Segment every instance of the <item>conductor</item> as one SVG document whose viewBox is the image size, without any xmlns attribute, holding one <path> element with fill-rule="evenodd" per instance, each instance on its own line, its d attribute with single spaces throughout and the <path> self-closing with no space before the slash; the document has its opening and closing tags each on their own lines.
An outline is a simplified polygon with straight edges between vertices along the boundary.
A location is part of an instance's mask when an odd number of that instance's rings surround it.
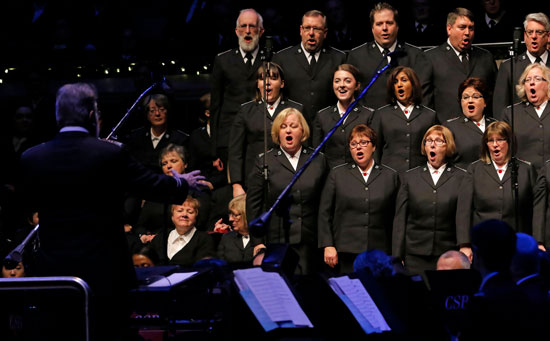
<svg viewBox="0 0 550 341">
<path fill-rule="evenodd" d="M 56 94 L 56 119 L 59 133 L 50 141 L 30 149 L 21 156 L 21 192 L 26 206 L 38 212 L 40 216 L 39 240 L 40 246 L 37 257 L 36 276 L 77 276 L 86 281 L 92 290 L 92 331 L 96 333 L 94 339 L 119 339 L 124 318 L 126 294 L 135 280 L 135 275 L 126 243 L 123 226 L 123 200 L 126 192 L 134 193 L 152 200 L 182 204 L 189 190 L 198 189 L 199 171 L 183 174 L 175 173 L 173 177 L 153 173 L 132 158 L 120 144 L 98 139 L 99 125 L 98 97 L 96 88 L 91 84 L 77 83 L 63 85 Z"/>
</svg>

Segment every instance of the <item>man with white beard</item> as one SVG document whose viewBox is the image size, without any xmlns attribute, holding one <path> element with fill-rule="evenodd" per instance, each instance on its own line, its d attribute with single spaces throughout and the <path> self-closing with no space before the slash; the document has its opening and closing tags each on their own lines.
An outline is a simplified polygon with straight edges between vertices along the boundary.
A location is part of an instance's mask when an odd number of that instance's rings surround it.
<svg viewBox="0 0 550 341">
<path fill-rule="evenodd" d="M 236 23 L 235 32 L 237 36 L 239 47 L 218 54 L 215 59 L 211 76 L 211 134 L 216 154 L 224 164 L 227 160 L 228 132 L 239 109 L 241 104 L 252 100 L 255 95 L 258 68 L 264 58 L 264 51 L 259 48 L 259 40 L 264 32 L 262 16 L 253 9 L 242 9 Z"/>
</svg>

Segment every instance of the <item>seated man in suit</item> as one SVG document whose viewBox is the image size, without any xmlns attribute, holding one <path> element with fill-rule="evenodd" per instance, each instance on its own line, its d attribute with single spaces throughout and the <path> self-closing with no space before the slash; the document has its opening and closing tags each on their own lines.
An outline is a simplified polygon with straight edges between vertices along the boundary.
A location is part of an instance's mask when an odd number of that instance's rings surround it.
<svg viewBox="0 0 550 341">
<path fill-rule="evenodd" d="M 438 121 L 443 123 L 461 112 L 460 105 L 456 99 L 459 85 L 466 79 L 470 77 L 479 77 L 489 86 L 490 91 L 494 87 L 497 70 L 493 55 L 488 51 L 481 48 L 472 46 L 475 31 L 473 14 L 470 10 L 463 8 L 457 8 L 448 14 L 446 27 L 448 38 L 446 42 L 439 46 L 426 51 L 425 53 L 430 65 L 428 72 L 429 90 L 425 91 L 424 104 L 434 109 L 437 113 Z"/>
<path fill-rule="evenodd" d="M 453 250 L 449 250 L 440 256 L 437 262 L 436 269 L 439 270 L 447 270 L 466 269 L 470 269 L 471 264 L 467 256 L 463 253 L 459 251 Z"/>
<path fill-rule="evenodd" d="M 260 247 L 265 247 L 259 238 L 251 236 L 248 229 L 248 223 L 246 217 L 246 195 L 240 195 L 231 200 L 229 204 L 229 217 L 232 227 L 222 223 L 222 218 L 217 222 L 214 231 L 230 230 L 230 232 L 224 234 L 221 239 L 217 252 L 219 258 L 223 259 L 229 263 L 250 263 Z"/>
</svg>

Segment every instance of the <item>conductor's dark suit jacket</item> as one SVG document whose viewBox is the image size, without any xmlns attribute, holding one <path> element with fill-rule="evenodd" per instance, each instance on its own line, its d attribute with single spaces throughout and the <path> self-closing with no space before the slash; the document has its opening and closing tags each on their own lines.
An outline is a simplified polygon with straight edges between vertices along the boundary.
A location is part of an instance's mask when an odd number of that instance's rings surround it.
<svg viewBox="0 0 550 341">
<path fill-rule="evenodd" d="M 185 267 L 190 267 L 198 261 L 204 258 L 215 257 L 215 251 L 213 239 L 207 232 L 196 230 L 190 241 L 170 259 L 168 259 L 167 252 L 168 235 L 163 232 L 157 235 L 151 242 L 151 247 L 156 253 L 161 264 L 178 265 Z"/>
<path fill-rule="evenodd" d="M 327 141 L 323 149 L 324 153 L 330 167 L 331 168 L 351 160 L 349 149 L 348 139 L 349 135 L 355 126 L 361 124 L 365 124 L 370 125 L 373 114 L 373 109 L 357 104 L 350 112 L 346 120 L 336 129 L 331 137 Z M 319 111 L 315 119 L 313 130 L 313 144 L 315 148 L 322 142 L 326 134 L 334 127 L 341 117 L 336 104 Z"/>
<path fill-rule="evenodd" d="M 211 132 L 215 148 L 227 148 L 229 139 L 229 135 L 226 131 L 232 124 L 241 104 L 252 100 L 255 96 L 257 86 L 257 71 L 264 58 L 264 51 L 260 49 L 251 68 L 246 65 L 238 47 L 218 54 L 214 60 L 212 72 L 210 77 L 211 85 Z"/>
<path fill-rule="evenodd" d="M 366 106 L 376 109 L 384 105 L 388 104 L 387 91 L 387 80 L 393 68 L 397 66 L 406 66 L 411 68 L 415 71 L 421 82 L 423 89 L 428 89 L 428 78 L 429 64 L 422 50 L 412 45 L 398 41 L 394 53 L 391 58 L 391 66 L 383 72 L 374 83 L 362 99 L 362 103 Z M 359 46 L 351 50 L 348 57 L 347 62 L 357 67 L 362 75 L 361 83 L 363 88 L 368 85 L 375 73 L 387 64 L 387 58 L 383 61 L 383 56 L 376 43 L 372 41 Z"/>
<path fill-rule="evenodd" d="M 276 53 L 273 58 L 273 61 L 281 66 L 284 72 L 285 78 L 285 90 L 289 97 L 303 105 L 304 112 L 303 113 L 310 127 L 312 127 L 313 121 L 317 112 L 323 108 L 336 102 L 336 98 L 334 94 L 332 85 L 333 77 L 336 67 L 345 62 L 346 56 L 343 52 L 331 47 L 324 47 L 322 48 L 315 67 L 312 74 L 309 70 L 310 65 L 305 54 L 300 45 L 290 47 L 286 48 Z"/>
<path fill-rule="evenodd" d="M 376 132 L 378 136 L 377 148 L 375 152 L 375 156 L 377 161 L 394 169 L 399 172 L 404 171 L 418 166 L 424 163 L 426 159 L 421 153 L 421 147 L 422 139 L 426 131 L 432 126 L 436 124 L 437 117 L 435 112 L 429 108 L 419 105 L 415 105 L 413 110 L 407 119 L 400 107 L 396 104 L 382 107 L 375 111 L 371 125 Z"/>
<path fill-rule="evenodd" d="M 375 164 L 366 183 L 360 171 L 354 162 L 334 167 L 330 172 L 323 190 L 319 212 L 318 224 L 319 228 L 319 247 L 334 246 L 338 252 L 356 253 L 357 254 L 367 250 L 378 249 L 382 250 L 389 254 L 391 249 L 392 220 L 394 216 L 395 200 L 399 186 L 398 174 L 392 169 L 383 165 Z"/>
<path fill-rule="evenodd" d="M 191 152 L 188 147 L 189 139 L 189 135 L 181 131 L 168 129 L 160 140 L 154 149 L 151 139 L 151 128 L 149 126 L 137 129 L 128 136 L 125 143 L 127 147 L 135 158 L 152 170 L 156 172 L 162 173 L 159 157 L 162 150 L 171 143 L 174 144 L 184 146 L 188 154 Z"/>
<path fill-rule="evenodd" d="M 317 245 L 317 218 L 320 196 L 327 172 L 326 161 L 323 154 L 319 154 L 302 174 L 291 190 L 290 217 L 291 221 L 290 234 L 290 244 L 302 244 Z M 256 160 L 255 167 L 250 176 L 246 202 L 248 223 L 252 221 L 272 206 L 279 195 L 290 182 L 296 172 L 280 148 L 280 146 L 268 151 L 266 160 L 268 168 L 268 182 L 264 183 L 262 154 Z M 280 243 L 285 241 L 282 220 L 276 213 L 271 218 L 266 241 L 273 243 Z M 301 168 L 312 153 L 312 149 L 303 147 L 298 163 L 297 170 Z M 264 204 L 264 184 L 269 190 L 267 196 L 268 202 Z"/>
<path fill-rule="evenodd" d="M 253 101 L 242 104 L 231 128 L 230 132 L 228 165 L 230 178 L 230 183 L 235 183 L 246 184 L 247 176 L 252 172 L 256 158 L 260 154 L 265 152 L 264 145 L 264 117 L 267 117 L 267 151 L 275 146 L 271 137 L 271 129 L 275 118 L 281 111 L 287 108 L 294 108 L 302 111 L 302 105 L 294 101 L 285 99 L 281 99 L 273 115 L 267 114 L 264 102 Z"/>
<path fill-rule="evenodd" d="M 483 133 L 472 120 L 463 115 L 459 115 L 461 116 L 450 119 L 443 123 L 443 125 L 450 129 L 453 134 L 456 147 L 456 154 L 453 163 L 461 168 L 466 169 L 473 162 L 480 158 L 481 148 Z M 485 128 L 487 129 L 488 125 L 496 121 L 495 119 L 485 116 Z"/>
<path fill-rule="evenodd" d="M 544 225 L 544 212 L 545 190 L 544 183 L 538 179 L 535 169 L 530 163 L 517 159 L 518 165 L 519 219 L 519 226 L 516 226 L 514 201 L 512 192 L 511 177 L 511 165 L 509 164 L 502 180 L 500 180 L 493 163 L 487 164 L 479 160 L 470 165 L 459 195 L 457 228 L 461 231 L 469 231 L 470 227 L 489 219 L 497 219 L 505 221 L 517 232 L 522 232 L 533 236 L 537 241 L 542 242 L 542 229 Z"/>
<path fill-rule="evenodd" d="M 426 51 L 425 54 L 430 63 L 429 78 L 430 91 L 425 92 L 424 104 L 434 109 L 437 113 L 438 121 L 443 122 L 454 117 L 457 113 L 461 112 L 460 104 L 458 100 L 458 87 L 464 80 L 470 77 L 478 77 L 484 80 L 491 91 L 494 87 L 497 70 L 492 54 L 488 51 L 475 46 L 471 48 L 469 58 L 469 71 L 465 70 L 463 65 L 453 49 L 446 41 L 444 44 Z M 488 99 L 487 104 L 491 103 Z"/>
<path fill-rule="evenodd" d="M 493 117 L 502 121 L 502 117 L 504 109 L 513 104 L 520 102 L 521 100 L 517 97 L 516 86 L 521 75 L 527 66 L 531 64 L 531 62 L 525 51 L 517 57 L 517 61 L 513 64 L 514 72 L 514 76 L 512 81 L 510 65 L 512 64 L 510 59 L 505 60 L 500 64 L 496 80 L 493 98 Z M 511 86 L 513 90 L 513 102 L 509 101 L 511 97 L 510 92 Z M 548 58 L 546 66 L 550 66 L 550 58 Z"/>
<path fill-rule="evenodd" d="M 467 172 L 463 169 L 448 164 L 445 170 L 441 175 L 436 185 L 433 181 L 428 166 L 420 166 L 401 174 L 401 183 L 396 202 L 396 213 L 393 226 L 392 255 L 404 259 L 406 254 L 430 256 L 438 256 L 451 249 L 456 248 L 459 244 L 468 242 L 469 230 L 459 231 L 456 223 L 458 194 L 461 190 L 462 182 Z"/>
<path fill-rule="evenodd" d="M 232 231 L 223 235 L 218 246 L 217 252 L 218 258 L 223 259 L 229 263 L 237 263 L 252 262 L 253 256 L 253 251 L 255 246 L 261 243 L 260 239 L 249 235 L 250 240 L 245 248 L 243 245 L 243 239 L 241 234 L 236 231 Z"/>
<path fill-rule="evenodd" d="M 536 112 L 534 106 L 527 102 L 522 102 L 514 105 L 514 123 L 513 130 L 517 139 L 517 157 L 532 163 L 537 171 L 541 171 L 545 161 L 550 159 L 550 105 L 547 104 L 540 118 Z M 503 120 L 511 125 L 511 107 L 505 108 Z"/>
<path fill-rule="evenodd" d="M 81 132 L 65 132 L 57 135 L 53 140 L 34 147 L 25 152 L 21 158 L 22 192 L 28 208 L 39 213 L 40 219 L 39 237 L 40 247 L 37 270 L 40 275 L 68 275 L 81 277 L 89 284 L 96 294 L 103 295 L 122 294 L 135 276 L 128 249 L 123 227 L 123 207 L 124 195 L 127 191 L 152 200 L 166 200 L 172 203 L 183 203 L 187 194 L 187 185 L 184 180 L 179 189 L 176 180 L 168 176 L 154 174 L 132 158 L 129 153 L 118 144 L 103 141 Z"/>
</svg>

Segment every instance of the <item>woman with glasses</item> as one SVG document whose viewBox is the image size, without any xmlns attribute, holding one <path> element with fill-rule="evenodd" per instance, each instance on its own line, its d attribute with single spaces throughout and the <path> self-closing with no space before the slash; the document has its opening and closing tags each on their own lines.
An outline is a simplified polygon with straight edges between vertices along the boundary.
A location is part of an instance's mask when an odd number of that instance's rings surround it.
<svg viewBox="0 0 550 341">
<path fill-rule="evenodd" d="M 387 82 L 387 94 L 390 104 L 377 109 L 374 114 L 371 127 L 375 130 L 378 136 L 378 147 L 376 160 L 400 172 L 416 167 L 424 163 L 426 159 L 421 155 L 419 147 L 423 136 L 427 129 L 436 123 L 436 112 L 422 105 L 422 90 L 420 82 L 415 72 L 410 67 L 398 66 L 391 72 Z"/>
<path fill-rule="evenodd" d="M 324 249 L 324 260 L 327 265 L 342 273 L 353 272 L 353 263 L 356 256 L 367 250 L 380 249 L 389 254 L 391 250 L 392 221 L 394 216 L 395 200 L 399 184 L 397 172 L 390 168 L 376 163 L 372 157 L 377 147 L 377 135 L 374 130 L 361 123 L 353 128 L 348 139 L 348 144 L 353 162 L 344 164 L 336 167 L 331 170 L 322 192 L 318 221 L 319 233 L 319 247 Z"/>
<path fill-rule="evenodd" d="M 453 134 L 456 146 L 456 154 L 454 160 L 455 165 L 465 169 L 473 162 L 479 159 L 481 150 L 480 143 L 483 133 L 488 125 L 496 120 L 490 117 L 485 116 L 484 112 L 490 97 L 489 88 L 481 78 L 468 78 L 459 85 L 458 96 L 458 100 L 461 105 L 462 111 L 462 115 L 448 120 L 442 124 L 450 129 Z"/>
<path fill-rule="evenodd" d="M 230 230 L 222 236 L 217 250 L 218 258 L 226 260 L 229 263 L 250 263 L 255 255 L 254 252 L 261 243 L 261 239 L 249 235 L 248 224 L 246 217 L 246 195 L 242 195 L 234 198 L 229 202 L 229 219 L 231 226 L 222 223 L 221 218 L 216 224 L 214 231 Z"/>
<path fill-rule="evenodd" d="M 470 227 L 489 219 L 497 219 L 505 221 L 517 232 L 522 232 L 533 236 L 537 241 L 542 242 L 542 231 L 544 224 L 545 187 L 543 179 L 538 179 L 534 167 L 528 162 L 513 157 L 516 151 L 516 140 L 510 125 L 505 122 L 499 121 L 490 124 L 485 131 L 482 140 L 482 147 L 481 158 L 469 166 L 467 175 L 459 193 L 457 224 L 459 229 L 469 231 Z M 512 159 L 517 166 L 518 200 L 518 213 L 515 209 L 515 202 L 512 187 Z M 516 224 L 516 213 L 518 220 L 519 225 Z"/>
<path fill-rule="evenodd" d="M 313 137 L 313 145 L 318 146 L 323 140 L 325 136 L 335 125 L 341 118 L 348 108 L 355 100 L 355 94 L 360 88 L 360 72 L 356 67 L 350 64 L 341 64 L 336 70 L 333 77 L 333 90 L 338 100 L 336 105 L 328 107 L 319 111 L 314 120 Z M 347 139 L 351 130 L 358 124 L 370 124 L 374 110 L 357 104 L 344 121 L 325 144 L 323 151 L 331 168 L 350 160 Z"/>
<path fill-rule="evenodd" d="M 468 236 L 469 230 L 462 231 L 457 229 L 456 219 L 458 196 L 466 173 L 463 169 L 455 167 L 452 163 L 453 156 L 455 152 L 455 144 L 451 131 L 445 127 L 437 124 L 428 129 L 422 140 L 421 153 L 426 156 L 428 163 L 405 172 L 401 177 L 401 183 L 396 202 L 396 214 L 393 226 L 392 255 L 403 261 L 410 274 L 423 274 L 424 270 L 435 270 L 439 256 L 451 249 L 460 250 L 467 254 L 471 253 L 470 249 L 465 246 L 469 241 Z"/>
<path fill-rule="evenodd" d="M 155 171 L 161 173 L 161 169 L 158 165 L 159 156 L 161 150 L 171 143 L 183 146 L 187 146 L 189 138 L 188 134 L 176 129 L 169 124 L 169 116 L 171 113 L 171 107 L 170 102 L 167 96 L 163 94 L 153 94 L 144 98 L 143 105 L 147 121 L 147 123 L 144 127 L 134 130 L 125 140 L 126 145 L 136 159 Z"/>
<path fill-rule="evenodd" d="M 526 67 L 520 78 L 516 87 L 518 97 L 523 101 L 514 105 L 514 115 L 513 130 L 517 139 L 517 157 L 527 161 L 531 162 L 537 171 L 541 171 L 546 160 L 550 159 L 550 106 L 547 105 L 550 94 L 550 89 L 547 82 L 550 78 L 550 69 L 538 63 L 534 63 Z M 503 120 L 512 125 L 511 107 L 509 107 L 504 110 Z"/>
<path fill-rule="evenodd" d="M 227 127 L 230 131 L 228 157 L 228 165 L 230 180 L 233 190 L 233 197 L 244 194 L 246 189 L 246 183 L 247 177 L 253 169 L 255 158 L 264 151 L 264 120 L 267 119 L 267 146 L 268 150 L 274 147 L 274 143 L 269 139 L 272 124 L 274 120 L 281 111 L 291 107 L 302 111 L 302 105 L 289 99 L 284 98 L 283 93 L 285 82 L 282 68 L 277 63 L 269 63 L 269 77 L 267 77 L 267 62 L 258 68 L 256 100 L 242 104 L 240 109 L 236 116 L 232 127 Z"/>
</svg>

